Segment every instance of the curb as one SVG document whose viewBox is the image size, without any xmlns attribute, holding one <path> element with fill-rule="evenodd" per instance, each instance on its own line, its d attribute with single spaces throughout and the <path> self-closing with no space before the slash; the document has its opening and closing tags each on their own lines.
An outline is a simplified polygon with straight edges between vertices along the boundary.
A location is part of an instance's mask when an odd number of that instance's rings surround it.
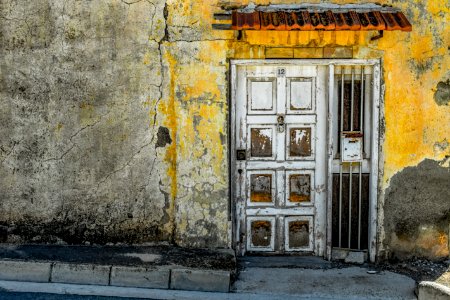
<svg viewBox="0 0 450 300">
<path fill-rule="evenodd" d="M 441 284 L 434 282 L 427 281 L 423 281 L 419 283 L 418 290 L 418 300 L 446 300 L 450 299 L 450 288 Z"/>
<path fill-rule="evenodd" d="M 58 262 L 42 262 L 11 260 L 0 260 L 0 280 L 11 281 L 21 281 L 47 283 L 56 283 L 126 287 L 183 290 L 196 291 L 219 292 L 226 293 L 230 291 L 231 271 L 182 268 L 175 266 L 136 267 L 88 264 L 74 264 Z"/>
</svg>

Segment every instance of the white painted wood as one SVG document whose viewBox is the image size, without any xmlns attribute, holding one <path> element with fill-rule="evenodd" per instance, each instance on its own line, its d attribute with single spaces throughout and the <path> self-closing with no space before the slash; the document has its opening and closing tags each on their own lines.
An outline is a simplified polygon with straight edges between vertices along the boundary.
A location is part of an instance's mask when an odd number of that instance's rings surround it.
<svg viewBox="0 0 450 300">
<path fill-rule="evenodd" d="M 284 202 L 285 194 L 286 196 L 287 192 L 286 190 L 282 188 L 278 188 L 277 191 L 277 195 L 276 199 L 277 203 L 277 206 L 282 206 Z M 286 175 L 284 171 L 280 170 L 277 170 L 276 173 L 277 174 L 276 177 L 277 181 L 276 183 L 277 187 L 283 187 L 283 185 L 286 179 Z"/>
<path fill-rule="evenodd" d="M 263 115 L 265 116 L 257 115 L 248 115 L 247 118 L 247 124 L 263 124 L 261 123 L 270 124 L 277 124 L 277 115 Z M 306 124 L 316 123 L 317 118 L 316 115 L 302 115 L 301 118 L 302 122 Z M 284 120 L 285 118 L 285 124 L 293 123 L 298 122 L 298 118 L 300 118 L 296 115 L 285 115 Z"/>
<path fill-rule="evenodd" d="M 326 101 L 327 93 L 327 67 L 323 66 L 318 66 L 317 69 L 318 75 L 316 78 L 316 104 L 317 120 L 314 137 L 316 141 L 314 151 L 316 164 L 315 173 L 315 200 L 314 205 L 315 209 L 314 222 L 314 253 L 319 256 L 325 256 L 326 240 L 326 230 L 327 226 L 326 219 L 326 192 L 327 176 L 326 172 L 327 144 L 327 140 L 326 136 L 327 130 L 326 118 L 327 114 L 327 105 Z"/>
<path fill-rule="evenodd" d="M 295 169 L 314 169 L 315 167 L 315 162 L 313 161 L 266 161 L 268 162 L 260 161 L 248 161 L 247 166 L 249 169 L 268 168 L 280 170 Z"/>
<path fill-rule="evenodd" d="M 376 241 L 377 231 L 377 218 L 378 196 L 378 187 L 379 183 L 378 178 L 379 169 L 378 164 L 379 142 L 379 118 L 380 98 L 381 72 L 379 63 L 373 67 L 373 92 L 372 97 L 373 101 L 372 108 L 372 145 L 371 154 L 372 166 L 370 180 L 369 212 L 369 258 L 371 262 L 375 262 L 376 257 L 377 245 Z"/>
<path fill-rule="evenodd" d="M 334 116 L 333 112 L 338 110 L 333 110 L 334 104 L 335 106 L 333 99 L 336 99 L 337 95 L 337 90 L 335 87 L 334 79 L 335 69 L 335 65 L 330 65 L 328 75 L 328 87 L 327 120 L 328 128 L 327 133 L 328 145 L 327 160 L 327 225 L 326 248 L 326 256 L 329 261 L 332 257 L 332 181 L 333 179 L 332 174 L 333 166 L 332 168 L 333 159 L 333 155 L 335 139 L 333 133 L 336 127 L 338 122 L 337 117 Z"/>
<path fill-rule="evenodd" d="M 365 159 L 370 161 L 372 144 L 373 137 L 372 134 L 372 125 L 371 127 L 372 121 L 373 100 L 372 93 L 374 92 L 372 89 L 372 79 L 373 81 L 372 75 L 366 75 L 364 85 L 364 97 L 365 101 L 364 110 L 365 124 L 368 124 L 364 129 L 364 155 Z M 365 73 L 374 68 L 371 67 L 365 67 Z"/>
<path fill-rule="evenodd" d="M 311 206 L 302 206 L 302 207 L 280 208 L 248 208 L 246 211 L 248 216 L 252 216 L 283 215 L 314 215 L 315 211 L 315 208 Z"/>
</svg>

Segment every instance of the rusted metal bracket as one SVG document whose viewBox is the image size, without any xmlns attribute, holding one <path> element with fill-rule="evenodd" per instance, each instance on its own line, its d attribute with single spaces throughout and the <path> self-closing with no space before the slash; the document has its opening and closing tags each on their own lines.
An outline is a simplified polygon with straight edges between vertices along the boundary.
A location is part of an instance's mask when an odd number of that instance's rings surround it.
<svg viewBox="0 0 450 300">
<path fill-rule="evenodd" d="M 375 36 L 371 37 L 371 41 L 374 41 L 380 39 L 384 36 L 384 31 L 382 30 L 377 31 L 379 32 L 379 34 Z"/>
</svg>

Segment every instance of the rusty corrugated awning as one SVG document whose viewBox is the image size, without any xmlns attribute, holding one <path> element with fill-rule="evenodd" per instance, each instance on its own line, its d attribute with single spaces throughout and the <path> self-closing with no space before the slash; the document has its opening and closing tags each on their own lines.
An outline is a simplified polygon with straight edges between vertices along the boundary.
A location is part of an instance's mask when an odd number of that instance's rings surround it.
<svg viewBox="0 0 450 300">
<path fill-rule="evenodd" d="M 337 31 L 344 30 L 357 31 L 380 30 L 391 30 L 411 31 L 412 27 L 410 23 L 402 12 L 395 8 L 376 5 L 295 5 L 290 6 L 286 5 L 272 6 L 250 7 L 239 9 L 235 9 L 231 11 L 231 27 L 228 29 L 237 30 L 266 30 L 289 31 L 295 30 L 306 31 L 314 30 Z"/>
</svg>

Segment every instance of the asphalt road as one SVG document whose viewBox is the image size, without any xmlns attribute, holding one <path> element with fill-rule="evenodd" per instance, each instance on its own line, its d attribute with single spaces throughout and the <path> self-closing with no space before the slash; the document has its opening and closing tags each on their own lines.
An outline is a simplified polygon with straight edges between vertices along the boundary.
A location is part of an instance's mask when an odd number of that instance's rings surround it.
<svg viewBox="0 0 450 300">
<path fill-rule="evenodd" d="M 65 295 L 57 294 L 35 293 L 24 293 L 8 292 L 4 292 L 0 291 L 0 300 L 141 300 L 143 299 L 131 298 L 113 297 L 91 296 Z"/>
</svg>

